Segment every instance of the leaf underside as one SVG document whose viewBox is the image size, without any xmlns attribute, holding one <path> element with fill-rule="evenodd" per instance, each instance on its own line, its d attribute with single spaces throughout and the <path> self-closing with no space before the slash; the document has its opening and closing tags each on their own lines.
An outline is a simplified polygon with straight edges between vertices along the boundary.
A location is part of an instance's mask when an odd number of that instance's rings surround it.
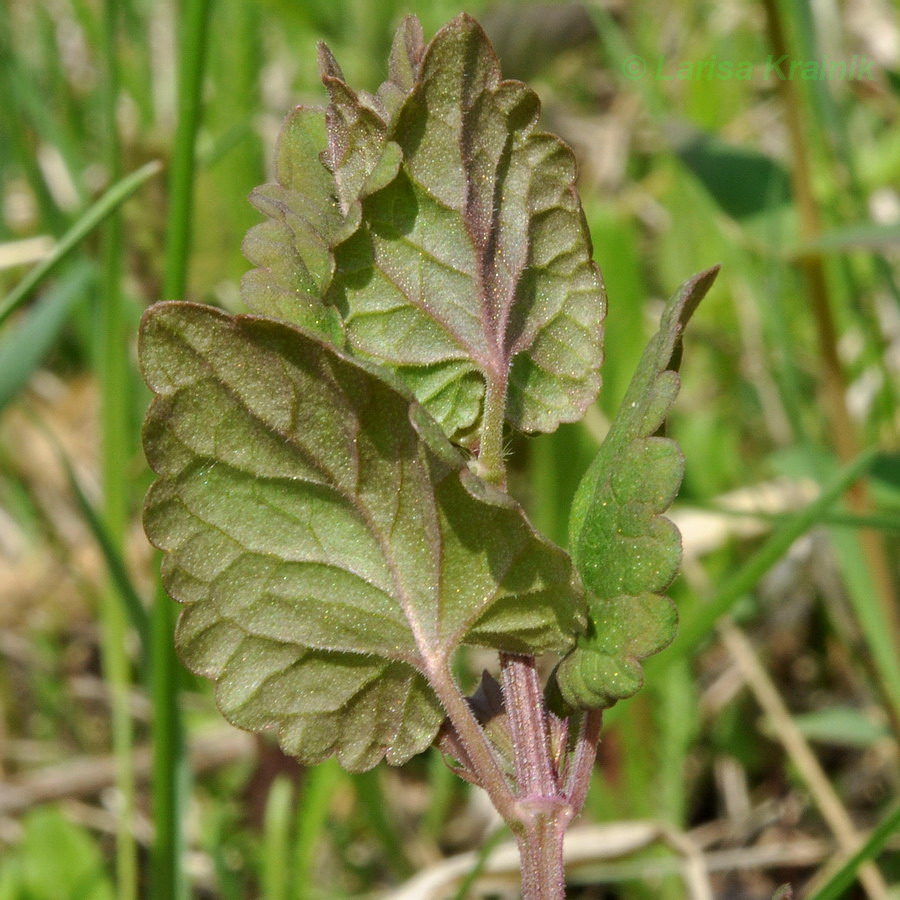
<svg viewBox="0 0 900 900">
<path fill-rule="evenodd" d="M 298 107 L 285 123 L 277 146 L 276 183 L 257 188 L 250 199 L 269 219 L 249 232 L 243 251 L 257 267 L 244 278 L 241 292 L 250 310 L 319 330 L 352 352 L 392 366 L 455 443 L 476 445 L 486 383 L 506 396 L 506 420 L 520 431 L 547 431 L 580 418 L 598 391 L 605 295 L 574 183 L 575 165 L 570 149 L 555 136 L 538 131 L 539 100 L 523 83 L 501 80 L 497 59 L 479 24 L 464 13 L 442 29 L 426 47 L 416 19 L 406 18 L 393 44 L 389 78 L 374 96 L 351 90 L 330 53 L 323 47 L 319 59 L 331 102 L 326 108 Z"/>
<path fill-rule="evenodd" d="M 685 283 L 667 304 L 659 330 L 646 349 L 606 439 L 579 486 L 570 515 L 570 545 L 573 559 L 588 593 L 589 624 L 586 635 L 579 637 L 575 649 L 557 666 L 555 682 L 566 704 L 575 709 L 605 708 L 633 694 L 642 686 L 643 674 L 640 661 L 666 647 L 674 637 L 677 621 L 676 609 L 664 593 L 676 575 L 681 559 L 681 540 L 676 526 L 662 515 L 675 498 L 683 475 L 683 459 L 677 444 L 659 434 L 678 391 L 682 330 L 719 271 L 717 267 L 701 272 Z"/>
<path fill-rule="evenodd" d="M 217 681 L 217 703 L 230 721 L 251 731 L 277 726 L 284 750 L 310 765 L 333 753 L 350 770 L 368 769 L 384 757 L 397 765 L 429 746 L 444 715 L 427 677 L 446 668 L 452 653 L 464 641 L 519 654 L 568 649 L 583 626 L 583 603 L 566 554 L 537 535 L 513 500 L 478 480 L 432 418 L 395 377 L 338 350 L 326 338 L 271 319 L 227 315 L 207 306 L 168 302 L 148 309 L 141 327 L 140 356 L 145 379 L 156 395 L 145 424 L 144 445 L 149 464 L 159 476 L 146 498 L 145 527 L 152 542 L 164 551 L 163 576 L 168 593 L 185 605 L 176 635 L 180 655 L 192 670 Z"/>
</svg>

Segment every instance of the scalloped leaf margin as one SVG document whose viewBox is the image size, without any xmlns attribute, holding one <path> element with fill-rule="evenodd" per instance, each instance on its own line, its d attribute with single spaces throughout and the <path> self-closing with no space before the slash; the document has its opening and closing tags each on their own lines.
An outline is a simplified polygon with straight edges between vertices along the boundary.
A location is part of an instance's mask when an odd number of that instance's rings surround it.
<svg viewBox="0 0 900 900">
<path fill-rule="evenodd" d="M 568 556 L 536 533 L 512 498 L 479 480 L 433 420 L 393 375 L 343 353 L 323 338 L 271 319 L 227 315 L 209 306 L 164 302 L 149 309 L 142 322 L 139 350 L 143 373 L 155 396 L 144 427 L 145 454 L 158 478 L 147 495 L 143 523 L 151 542 L 164 552 L 163 578 L 167 591 L 183 605 L 175 642 L 190 669 L 217 682 L 217 703 L 230 722 L 252 731 L 277 726 L 284 750 L 310 765 L 333 753 L 351 771 L 370 768 L 383 758 L 400 765 L 431 743 L 444 715 L 429 682 L 464 641 L 518 654 L 568 649 L 584 624 L 584 600 Z"/>
<path fill-rule="evenodd" d="M 486 388 L 505 398 L 506 421 L 525 432 L 553 431 L 559 423 L 579 420 L 599 390 L 605 293 L 574 182 L 573 153 L 559 138 L 538 130 L 539 100 L 523 83 L 502 79 L 496 55 L 478 22 L 464 13 L 440 30 L 426 47 L 417 19 L 408 17 L 398 31 L 391 54 L 389 78 L 374 96 L 350 89 L 328 48 L 320 49 L 320 65 L 331 100 L 327 108 L 300 107 L 286 120 L 276 152 L 276 183 L 259 187 L 250 198 L 269 219 L 248 233 L 244 253 L 257 267 L 243 281 L 243 299 L 253 311 L 320 330 L 355 353 L 391 365 L 456 443 L 476 447 Z"/>
<path fill-rule="evenodd" d="M 658 331 L 645 350 L 620 409 L 601 448 L 578 487 L 570 515 L 570 544 L 573 560 L 588 592 L 589 625 L 587 633 L 578 639 L 575 649 L 557 666 L 550 693 L 558 692 L 570 709 L 602 709 L 636 693 L 643 684 L 641 660 L 660 651 L 673 640 L 677 625 L 677 611 L 665 592 L 677 573 L 681 559 L 681 538 L 675 525 L 662 515 L 675 498 L 683 475 L 684 461 L 676 443 L 660 434 L 666 417 L 678 394 L 682 331 L 718 273 L 718 266 L 703 271 L 686 282 L 666 305 Z"/>
</svg>

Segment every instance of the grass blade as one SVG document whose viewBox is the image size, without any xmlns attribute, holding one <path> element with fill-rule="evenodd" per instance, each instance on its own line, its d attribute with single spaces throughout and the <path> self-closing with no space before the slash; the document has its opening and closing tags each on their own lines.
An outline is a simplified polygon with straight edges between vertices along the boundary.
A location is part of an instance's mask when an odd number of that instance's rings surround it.
<svg viewBox="0 0 900 900">
<path fill-rule="evenodd" d="M 101 237 L 102 263 L 97 313 L 99 321 L 98 357 L 95 364 L 100 386 L 102 513 L 106 532 L 116 549 L 123 550 L 129 515 L 130 482 L 122 476 L 122 465 L 130 456 L 132 445 L 129 413 L 131 377 L 123 288 L 125 238 L 118 204 L 110 210 Z M 110 690 L 110 721 L 112 746 L 116 762 L 116 784 L 121 806 L 115 826 L 117 893 L 120 900 L 137 900 L 139 878 L 137 848 L 134 832 L 137 809 L 137 784 L 133 758 L 134 730 L 128 700 L 132 682 L 132 665 L 127 646 L 129 622 L 111 580 L 101 590 L 99 607 L 101 631 L 100 647 L 103 676 Z M 100 44 L 102 75 L 99 103 L 104 129 L 104 160 L 113 182 L 121 184 L 122 156 L 118 130 L 119 74 L 119 6 L 116 0 L 104 0 L 102 7 L 102 36 Z"/>
<path fill-rule="evenodd" d="M 470 892 L 483 872 L 492 852 L 502 839 L 508 836 L 508 830 L 504 828 L 497 828 L 483 843 L 479 850 L 477 859 L 475 864 L 461 881 L 458 889 L 452 900 L 470 900 Z"/>
<path fill-rule="evenodd" d="M 288 890 L 290 874 L 292 867 L 289 853 L 291 824 L 291 808 L 294 794 L 293 785 L 286 777 L 280 776 L 270 786 L 265 810 L 264 827 L 264 838 L 262 847 L 261 874 L 262 894 L 268 900 L 289 900 Z"/>
<path fill-rule="evenodd" d="M 92 266 L 86 262 L 82 262 L 72 269 L 38 301 L 23 320 L 5 334 L 0 342 L 0 411 L 4 408 L 21 390 L 44 358 L 56 339 L 74 305 L 86 297 L 86 290 L 92 275 Z"/>
<path fill-rule="evenodd" d="M 809 896 L 809 900 L 838 900 L 853 883 L 860 865 L 875 858 L 890 838 L 895 836 L 900 830 L 900 805 L 897 805 L 889 812 L 864 843 L 831 877 L 825 885 Z"/>
<path fill-rule="evenodd" d="M 151 161 L 123 178 L 106 191 L 101 198 L 88 209 L 63 236 L 49 255 L 31 270 L 7 296 L 0 306 L 0 326 L 17 309 L 21 306 L 35 287 L 51 271 L 88 235 L 107 219 L 147 181 L 162 169 L 160 161 Z"/>
<path fill-rule="evenodd" d="M 188 0 L 183 13 L 183 31 L 179 49 L 180 61 L 178 92 L 178 117 L 169 180 L 169 208 L 167 225 L 166 274 L 163 292 L 163 299 L 183 298 L 187 277 L 192 215 L 196 137 L 201 117 L 202 85 L 206 56 L 210 0 Z"/>
<path fill-rule="evenodd" d="M 336 791 L 342 781 L 348 778 L 335 759 L 331 758 L 320 765 L 306 770 L 305 781 L 298 808 L 295 845 L 292 863 L 293 874 L 293 900 L 304 900 L 311 896 L 310 888 L 314 881 L 316 852 L 326 824 Z"/>
<path fill-rule="evenodd" d="M 173 644 L 175 613 L 173 602 L 158 585 L 151 616 L 153 673 L 152 692 L 156 717 L 154 723 L 154 761 L 152 795 L 156 834 L 152 855 L 153 898 L 179 900 L 187 895 L 182 858 L 184 840 L 182 819 L 188 770 L 184 742 L 184 727 L 178 702 L 177 691 L 180 670 Z M 187 277 L 193 199 L 196 138 L 200 120 L 203 81 L 208 41 L 209 0 L 187 0 L 182 9 L 182 28 L 179 41 L 178 114 L 169 181 L 169 196 L 164 297 L 183 296 Z"/>
<path fill-rule="evenodd" d="M 871 449 L 862 453 L 852 462 L 843 468 L 830 484 L 825 487 L 819 497 L 776 529 L 764 544 L 712 598 L 684 622 L 673 645 L 676 653 L 668 652 L 662 656 L 663 666 L 667 657 L 671 662 L 678 656 L 689 655 L 711 632 L 717 620 L 731 609 L 735 602 L 754 587 L 766 572 L 782 557 L 796 540 L 812 527 L 820 522 L 830 508 L 852 484 L 866 472 L 876 459 L 877 450 Z"/>
<path fill-rule="evenodd" d="M 142 650 L 142 657 L 147 664 L 150 659 L 150 627 L 149 616 L 133 583 L 121 555 L 115 546 L 100 516 L 91 504 L 84 492 L 67 457 L 60 449 L 60 460 L 65 470 L 70 489 L 84 518 L 100 548 L 107 566 L 108 572 L 119 595 L 131 626 L 139 636 Z"/>
<path fill-rule="evenodd" d="M 404 879 L 414 874 L 415 868 L 404 849 L 408 843 L 398 829 L 396 821 L 390 816 L 389 807 L 381 782 L 381 774 L 377 768 L 353 776 L 353 782 L 361 810 L 368 822 L 370 831 L 379 841 L 385 854 L 385 860 L 397 876 Z"/>
</svg>

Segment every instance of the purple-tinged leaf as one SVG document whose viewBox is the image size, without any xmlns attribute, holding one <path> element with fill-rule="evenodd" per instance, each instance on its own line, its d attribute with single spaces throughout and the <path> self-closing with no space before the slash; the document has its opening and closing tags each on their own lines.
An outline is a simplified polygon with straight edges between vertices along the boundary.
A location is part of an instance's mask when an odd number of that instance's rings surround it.
<svg viewBox="0 0 900 900">
<path fill-rule="evenodd" d="M 345 217 L 360 199 L 386 186 L 397 174 L 400 164 L 400 149 L 395 143 L 386 141 L 387 125 L 384 119 L 386 113 L 378 98 L 357 94 L 346 83 L 336 61 L 326 46 L 320 44 L 320 64 L 323 82 L 329 91 L 331 102 L 326 110 L 327 146 L 320 158 L 333 177 L 338 201 L 342 213 Z"/>
<path fill-rule="evenodd" d="M 158 478 L 147 497 L 144 522 L 151 541 L 165 552 L 163 575 L 167 590 L 184 605 L 176 638 L 182 658 L 194 671 L 217 680 L 217 702 L 229 720 L 249 730 L 277 726 L 284 750 L 311 764 L 335 752 L 345 768 L 369 769 L 383 757 L 398 765 L 430 744 L 444 717 L 428 679 L 445 671 L 452 653 L 465 641 L 519 654 L 568 649 L 583 624 L 583 601 L 567 556 L 538 535 L 510 497 L 478 480 L 438 426 L 394 376 L 344 354 L 323 338 L 271 319 L 231 317 L 209 307 L 168 302 L 149 309 L 141 327 L 140 356 L 145 378 L 156 395 L 144 429 L 145 452 Z"/>
<path fill-rule="evenodd" d="M 389 61 L 389 77 L 378 90 L 378 96 L 392 123 L 398 110 L 417 82 L 425 46 L 421 23 L 415 16 L 410 15 L 403 20 L 395 35 Z"/>
<path fill-rule="evenodd" d="M 259 266 L 244 275 L 241 286 L 242 297 L 252 310 L 291 321 L 304 327 L 330 335 L 335 342 L 341 342 L 341 325 L 336 311 L 325 306 L 321 300 L 336 273 L 333 247 L 357 229 L 360 219 L 360 207 L 355 207 L 356 219 L 342 215 L 335 193 L 333 177 L 320 161 L 320 154 L 327 140 L 324 109 L 299 107 L 289 116 L 280 133 L 276 155 L 276 184 L 262 186 L 254 190 L 250 200 L 267 216 L 267 221 L 253 227 L 245 237 L 244 254 Z"/>
<path fill-rule="evenodd" d="M 349 89 L 330 53 L 322 52 L 323 80 L 330 93 L 322 171 L 306 172 L 315 154 L 297 120 L 322 116 L 317 110 L 296 111 L 279 143 L 278 184 L 258 189 L 253 200 L 276 224 L 251 232 L 245 252 L 263 271 L 245 280 L 244 297 L 253 310 L 316 327 L 324 314 L 318 303 L 338 309 L 348 345 L 356 353 L 393 366 L 455 442 L 477 445 L 486 385 L 505 405 L 505 420 L 524 431 L 552 431 L 560 422 L 578 420 L 598 391 L 605 296 L 574 183 L 575 166 L 571 151 L 556 137 L 538 130 L 539 100 L 520 82 L 502 80 L 496 56 L 477 22 L 462 14 L 441 30 L 426 48 L 416 19 L 405 19 L 393 46 L 389 78 L 374 98 Z M 328 228 L 318 228 L 316 250 L 327 248 L 331 266 L 315 265 L 330 275 L 309 285 L 303 202 L 311 192 L 318 208 L 330 201 Z M 291 314 L 291 296 L 297 296 L 297 313 Z M 288 262 L 274 260 L 280 250 Z"/>
</svg>

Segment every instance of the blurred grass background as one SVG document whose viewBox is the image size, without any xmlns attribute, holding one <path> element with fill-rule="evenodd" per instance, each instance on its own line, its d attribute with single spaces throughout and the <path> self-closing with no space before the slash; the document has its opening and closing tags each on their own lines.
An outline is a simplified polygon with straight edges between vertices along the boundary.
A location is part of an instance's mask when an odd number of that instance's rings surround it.
<svg viewBox="0 0 900 900">
<path fill-rule="evenodd" d="M 515 487 L 541 529 L 564 543 L 569 499 L 623 393 L 664 297 L 691 273 L 719 261 L 724 270 L 687 336 L 682 395 L 670 426 L 687 457 L 687 476 L 675 514 L 685 534 L 685 573 L 673 589 L 683 617 L 680 639 L 649 666 L 646 690 L 609 713 L 583 827 L 587 849 L 571 869 L 570 897 L 588 898 L 701 897 L 702 889 L 683 876 L 684 861 L 703 860 L 716 898 L 768 898 L 785 882 L 807 897 L 899 897 L 900 679 L 897 590 L 900 523 L 900 10 L 891 0 L 730 0 L 724 3 L 477 3 L 465 7 L 484 22 L 509 76 L 527 79 L 543 98 L 545 123 L 572 143 L 579 161 L 583 203 L 610 298 L 604 394 L 584 423 L 514 446 Z M 238 310 L 242 236 L 258 218 L 245 198 L 266 176 L 280 120 L 295 103 L 322 103 L 314 43 L 326 39 L 353 85 L 373 89 L 384 78 L 390 38 L 402 14 L 417 12 L 428 36 L 461 9 L 445 2 L 236 0 L 6 0 L 0 11 L 0 548 L 0 900 L 95 900 L 142 897 L 307 900 L 389 896 L 405 879 L 460 851 L 483 848 L 497 823 L 433 752 L 404 768 L 350 777 L 331 763 L 305 772 L 264 739 L 229 730 L 214 709 L 209 689 L 183 672 L 170 651 L 174 606 L 162 594 L 138 517 L 149 476 L 138 444 L 147 397 L 134 364 L 135 329 L 142 309 L 156 300 L 186 298 Z M 658 822 L 658 840 L 611 859 L 602 838 L 622 837 L 623 823 Z M 789 61 L 846 63 L 816 81 L 789 75 Z M 485 896 L 516 897 L 513 880 L 495 883 Z M 475 672 L 483 660 L 474 653 L 460 666 Z"/>
</svg>

